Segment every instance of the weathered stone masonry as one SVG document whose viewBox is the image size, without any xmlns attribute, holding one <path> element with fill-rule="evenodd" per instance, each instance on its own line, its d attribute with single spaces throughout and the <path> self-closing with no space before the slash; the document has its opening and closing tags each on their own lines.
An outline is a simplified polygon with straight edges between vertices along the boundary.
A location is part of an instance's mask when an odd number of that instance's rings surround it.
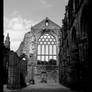
<svg viewBox="0 0 92 92">
<path fill-rule="evenodd" d="M 27 75 L 28 78 L 26 79 L 30 80 L 31 74 L 31 67 L 30 66 L 32 65 L 32 61 L 36 67 L 37 63 L 37 50 L 38 44 L 37 44 L 40 37 L 44 35 L 44 34 L 48 34 L 53 36 L 54 38 L 55 36 L 56 42 L 56 46 L 57 48 L 56 49 L 57 53 L 56 51 L 57 55 L 57 65 L 59 65 L 59 59 L 58 55 L 59 53 L 59 49 L 60 41 L 59 43 L 60 35 L 60 29 L 62 28 L 53 22 L 48 18 L 47 18 L 45 19 L 39 23 L 35 25 L 32 27 L 31 26 L 31 31 L 25 34 L 24 39 L 21 44 L 18 50 L 17 49 L 17 53 L 20 57 L 21 54 L 25 53 L 26 56 L 27 54 L 28 61 L 27 65 L 28 69 L 27 67 L 28 71 L 27 69 L 28 73 L 28 77 Z M 47 21 L 48 24 L 46 24 Z"/>
</svg>

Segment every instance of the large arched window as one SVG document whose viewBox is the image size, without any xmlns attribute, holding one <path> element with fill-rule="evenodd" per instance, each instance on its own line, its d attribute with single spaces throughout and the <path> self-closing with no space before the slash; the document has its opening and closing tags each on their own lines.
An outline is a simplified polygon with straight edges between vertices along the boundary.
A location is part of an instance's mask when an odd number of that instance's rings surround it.
<svg viewBox="0 0 92 92">
<path fill-rule="evenodd" d="M 56 61 L 56 40 L 52 35 L 46 34 L 42 36 L 41 36 L 38 41 L 38 47 L 37 56 L 37 60 L 44 61 L 49 61 L 51 59 L 55 59 Z"/>
</svg>

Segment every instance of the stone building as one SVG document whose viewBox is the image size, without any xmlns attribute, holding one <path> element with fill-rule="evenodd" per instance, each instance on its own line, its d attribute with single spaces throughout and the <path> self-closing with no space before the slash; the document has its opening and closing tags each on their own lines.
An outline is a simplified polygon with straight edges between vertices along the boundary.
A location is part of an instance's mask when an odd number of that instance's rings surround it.
<svg viewBox="0 0 92 92">
<path fill-rule="evenodd" d="M 5 42 L 3 44 L 3 68 L 4 72 L 3 77 L 4 75 L 3 79 L 3 83 L 6 84 L 8 83 L 8 67 L 9 57 L 10 45 L 10 38 L 8 33 L 5 40 Z"/>
<path fill-rule="evenodd" d="M 34 80 L 34 83 L 43 82 L 54 83 L 58 83 L 59 81 L 59 52 L 61 33 L 61 27 L 59 26 L 48 18 L 47 17 L 39 23 L 31 27 L 31 31 L 25 34 L 24 38 L 20 45 L 19 49 L 15 52 L 10 50 L 10 38 L 8 33 L 4 44 L 4 56 L 3 60 L 4 64 L 4 73 L 5 71 L 4 78 L 5 76 L 4 81 L 5 81 L 4 84 L 6 84 L 9 89 L 17 89 L 26 86 L 27 83 L 30 83 L 30 80 Z M 44 76 L 44 80 L 43 78 Z"/>
<path fill-rule="evenodd" d="M 52 21 L 47 17 L 39 23 L 31 27 L 31 30 L 25 34 L 24 38 L 19 47 L 16 53 L 10 50 L 10 40 L 9 35 L 7 35 L 5 43 L 4 56 L 4 63 L 5 75 L 7 75 L 7 83 L 9 88 L 20 88 L 23 81 L 24 79 L 24 85 L 28 83 L 30 83 L 31 80 L 34 80 L 34 83 L 38 83 L 42 81 L 43 77 L 43 73 L 45 73 L 45 77 L 47 77 L 45 82 L 52 83 L 59 83 L 63 84 L 68 87 L 87 88 L 88 80 L 88 29 L 88 12 L 87 14 L 88 8 L 88 0 L 69 0 L 68 4 L 66 7 L 65 16 L 63 20 L 63 24 L 62 28 Z M 18 80 L 20 81 L 15 81 Z M 76 85 L 77 83 L 77 87 Z"/>
<path fill-rule="evenodd" d="M 3 85 L 5 85 L 6 83 L 7 87 L 7 88 L 12 89 L 16 89 L 26 86 L 25 81 L 25 77 L 27 69 L 27 60 L 26 62 L 27 58 L 26 60 L 26 55 L 24 55 L 24 54 L 19 57 L 16 52 L 10 50 L 10 38 L 8 33 L 7 35 L 4 43 L 3 54 L 3 67 L 4 71 L 3 78 Z M 25 61 L 24 59 L 25 57 Z"/>
<path fill-rule="evenodd" d="M 45 67 L 49 67 L 50 66 L 46 64 L 52 59 L 52 60 L 56 60 L 56 65 L 53 65 L 53 67 L 57 67 L 56 69 L 56 73 L 59 73 L 58 69 L 57 71 L 59 64 L 59 53 L 60 37 L 61 27 L 59 26 L 48 18 L 47 16 L 46 18 L 39 23 L 35 25 L 32 28 L 31 26 L 31 31 L 25 34 L 24 38 L 20 45 L 19 49 L 17 51 L 18 56 L 22 55 L 24 53 L 27 57 L 27 69 L 28 75 L 26 77 L 27 82 L 29 82 L 33 76 L 35 81 L 36 82 L 40 82 L 41 80 L 41 72 L 46 71 L 46 73 L 48 73 L 48 77 L 47 80 L 50 80 L 51 77 L 53 81 L 53 77 L 52 76 L 54 71 L 48 72 L 47 71 L 46 69 L 49 69 Z M 58 78 L 56 79 L 58 82 L 59 76 L 56 76 Z M 34 75 L 39 75 L 38 77 Z M 54 69 L 55 71 L 55 68 Z M 33 71 L 35 72 L 32 72 Z"/>
<path fill-rule="evenodd" d="M 77 87 L 77 88 L 81 87 L 82 88 L 86 86 L 87 89 L 88 79 L 88 30 L 89 32 L 88 25 L 88 12 L 87 14 L 88 8 L 88 0 L 69 0 L 67 7 L 66 5 L 66 10 L 64 19 L 63 19 L 62 36 L 62 43 L 60 49 L 60 53 L 59 55 L 61 56 L 60 61 L 60 77 L 61 75 L 60 80 L 60 82 L 64 84 L 64 85 Z M 75 85 L 78 84 L 77 86 Z"/>
</svg>

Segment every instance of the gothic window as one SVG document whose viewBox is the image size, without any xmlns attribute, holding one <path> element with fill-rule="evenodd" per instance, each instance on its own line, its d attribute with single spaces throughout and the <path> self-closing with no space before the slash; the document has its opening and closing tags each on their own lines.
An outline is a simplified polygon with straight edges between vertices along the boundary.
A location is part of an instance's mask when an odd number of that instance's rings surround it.
<svg viewBox="0 0 92 92">
<path fill-rule="evenodd" d="M 72 41 L 74 42 L 76 39 L 76 32 L 75 28 L 73 28 L 72 33 Z"/>
<path fill-rule="evenodd" d="M 51 59 L 55 59 L 56 61 L 56 40 L 52 35 L 46 34 L 42 36 L 41 36 L 38 41 L 38 47 L 37 56 L 37 60 L 44 61 L 49 61 Z"/>
</svg>

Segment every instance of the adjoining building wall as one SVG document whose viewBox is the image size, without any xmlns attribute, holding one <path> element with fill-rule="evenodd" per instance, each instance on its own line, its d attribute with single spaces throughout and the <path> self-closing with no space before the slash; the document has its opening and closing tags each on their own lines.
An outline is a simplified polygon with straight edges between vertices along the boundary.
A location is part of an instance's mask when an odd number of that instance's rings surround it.
<svg viewBox="0 0 92 92">
<path fill-rule="evenodd" d="M 86 86 L 87 89 L 88 73 L 88 29 L 89 31 L 88 26 L 88 12 L 87 14 L 88 8 L 88 0 L 69 0 L 67 7 L 66 5 L 66 10 L 65 17 L 63 21 L 62 34 L 63 35 L 62 42 L 62 47 L 60 48 L 62 53 L 60 55 L 63 57 L 60 60 L 60 64 L 61 68 L 60 73 L 60 82 L 64 84 L 65 85 L 69 86 L 76 87 L 76 84 L 78 84 L 77 88 L 82 88 Z"/>
<path fill-rule="evenodd" d="M 26 82 L 25 78 L 27 74 L 27 60 L 26 55 L 21 55 L 23 56 L 18 57 L 17 53 L 13 52 L 14 51 L 9 51 L 9 56 L 8 69 L 8 81 L 7 79 L 8 83 L 7 81 L 7 87 L 10 89 L 19 89 L 26 86 Z"/>
<path fill-rule="evenodd" d="M 9 34 L 8 37 L 6 37 L 5 45 L 3 47 L 3 66 L 4 72 L 3 76 L 4 74 L 3 79 L 3 85 L 7 85 L 7 88 L 12 89 L 19 89 L 25 86 L 26 86 L 25 79 L 26 74 L 27 70 L 27 66 L 26 65 L 27 61 L 26 60 L 27 60 L 26 55 L 23 55 L 19 57 L 16 52 L 10 50 L 10 43 Z M 21 59 L 25 58 L 25 60 L 23 60 Z"/>
</svg>

